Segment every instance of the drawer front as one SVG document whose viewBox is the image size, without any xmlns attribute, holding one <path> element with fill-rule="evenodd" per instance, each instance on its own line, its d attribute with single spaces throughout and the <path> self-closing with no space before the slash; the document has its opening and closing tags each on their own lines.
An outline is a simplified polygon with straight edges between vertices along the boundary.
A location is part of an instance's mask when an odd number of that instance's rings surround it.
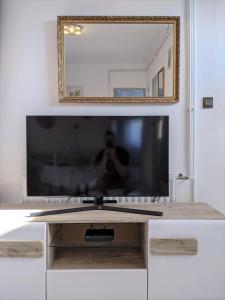
<svg viewBox="0 0 225 300">
<path fill-rule="evenodd" d="M 225 221 L 207 220 L 149 220 L 149 266 L 148 275 L 149 291 L 148 289 L 149 300 L 221 300 L 225 300 Z"/>
<path fill-rule="evenodd" d="M 121 300 L 147 300 L 147 270 L 130 270 L 125 270 L 51 270 L 47 271 L 47 299 L 50 300 Z"/>
<path fill-rule="evenodd" d="M 12 241 L 5 240 L 1 241 L 0 239 L 0 257 L 22 258 L 39 258 L 43 256 L 43 243 L 40 241 L 36 241 L 30 240 L 26 241 L 22 240 Z"/>
<path fill-rule="evenodd" d="M 198 246 L 197 241 L 196 239 L 186 238 L 157 238 L 152 238 L 151 237 L 149 247 L 150 245 L 150 253 L 153 255 L 196 255 L 197 253 Z"/>
</svg>

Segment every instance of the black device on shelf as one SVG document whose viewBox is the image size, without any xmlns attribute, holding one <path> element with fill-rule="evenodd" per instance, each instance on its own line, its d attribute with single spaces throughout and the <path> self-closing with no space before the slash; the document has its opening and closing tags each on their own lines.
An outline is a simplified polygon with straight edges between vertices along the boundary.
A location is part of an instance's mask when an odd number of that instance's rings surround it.
<svg viewBox="0 0 225 300">
<path fill-rule="evenodd" d="M 87 229 L 85 233 L 85 242 L 90 243 L 112 243 L 114 240 L 114 229 L 108 228 L 94 228 L 90 227 L 92 228 Z"/>
<path fill-rule="evenodd" d="M 104 201 L 104 197 L 135 197 L 139 196 L 156 197 L 164 197 L 169 196 L 169 117 L 165 116 L 27 116 L 27 196 L 65 196 L 89 198 L 94 197 L 93 206 L 74 208 L 73 212 L 86 210 L 105 210 L 149 214 L 153 213 L 133 209 L 111 206 L 105 206 L 109 202 Z M 62 209 L 63 213 L 72 212 L 70 209 Z M 50 214 L 49 210 L 41 214 Z M 57 209 L 54 213 L 60 213 Z"/>
</svg>

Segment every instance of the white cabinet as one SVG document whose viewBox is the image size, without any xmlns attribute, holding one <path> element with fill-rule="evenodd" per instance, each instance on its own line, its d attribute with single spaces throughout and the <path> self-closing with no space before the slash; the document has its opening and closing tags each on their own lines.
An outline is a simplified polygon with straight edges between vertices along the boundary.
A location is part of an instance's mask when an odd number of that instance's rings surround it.
<svg viewBox="0 0 225 300">
<path fill-rule="evenodd" d="M 11 213 L 1 212 L 0 217 L 0 246 L 3 242 L 18 241 L 38 241 L 43 243 L 43 256 L 36 258 L 3 257 L 0 250 L 0 300 L 225 300 L 225 220 L 177 220 L 155 219 L 149 220 L 148 224 L 140 223 L 131 224 L 127 223 L 116 224 L 110 222 L 110 227 L 115 229 L 115 237 L 113 247 L 106 248 L 102 247 L 86 246 L 83 240 L 84 234 L 90 225 L 73 223 L 63 224 L 47 224 L 43 222 L 28 223 L 19 221 Z M 162 240 L 186 240 L 197 241 L 197 251 L 187 250 L 186 255 L 175 253 L 168 255 L 156 251 L 151 252 L 155 241 Z M 102 224 L 100 223 L 94 226 L 101 228 Z M 48 228 L 48 238 L 45 234 Z M 56 238 L 58 231 L 60 239 Z M 45 266 L 48 260 L 48 268 Z"/>
<path fill-rule="evenodd" d="M 154 255 L 150 254 L 149 258 L 148 283 L 148 300 L 225 300 L 225 220 L 149 220 L 149 240 L 158 238 L 165 239 L 196 239 L 198 244 L 197 255 Z"/>
<path fill-rule="evenodd" d="M 50 300 L 147 300 L 147 270 L 130 269 L 110 270 L 90 269 L 88 270 L 51 270 L 47 271 L 47 299 Z"/>
<path fill-rule="evenodd" d="M 45 289 L 45 272 L 46 268 L 45 241 L 46 234 L 45 223 L 31 223 L 17 222 L 13 219 L 4 220 L 4 225 L 0 219 L 0 241 L 43 241 L 43 256 L 39 258 L 29 258 L 7 257 L 0 257 L 0 300 L 46 300 Z"/>
</svg>

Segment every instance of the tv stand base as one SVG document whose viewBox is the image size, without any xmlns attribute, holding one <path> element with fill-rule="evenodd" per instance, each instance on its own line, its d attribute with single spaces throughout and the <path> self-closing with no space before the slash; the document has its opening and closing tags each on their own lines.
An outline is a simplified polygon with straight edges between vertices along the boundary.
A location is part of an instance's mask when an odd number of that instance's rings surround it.
<svg viewBox="0 0 225 300">
<path fill-rule="evenodd" d="M 108 204 L 118 203 L 117 202 L 116 200 L 104 200 L 104 196 L 99 196 L 92 200 L 83 200 L 84 205 L 85 204 L 94 204 L 93 206 L 89 206 L 85 207 L 86 206 L 71 208 L 65 209 L 51 210 L 42 212 L 32 213 L 31 212 L 30 217 L 35 217 L 53 215 L 72 213 L 86 211 L 90 211 L 99 210 L 110 211 L 128 213 L 145 215 L 156 216 L 161 217 L 163 214 L 163 212 L 157 211 L 144 210 L 140 209 L 128 208 L 116 206 L 106 206 L 105 203 Z"/>
</svg>

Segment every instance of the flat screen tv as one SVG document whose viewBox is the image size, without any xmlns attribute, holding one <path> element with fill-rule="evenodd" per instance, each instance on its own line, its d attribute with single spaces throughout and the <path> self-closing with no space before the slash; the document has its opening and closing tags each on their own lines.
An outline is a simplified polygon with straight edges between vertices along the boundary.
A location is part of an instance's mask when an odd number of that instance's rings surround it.
<svg viewBox="0 0 225 300">
<path fill-rule="evenodd" d="M 27 196 L 69 196 L 90 197 L 99 195 L 108 196 L 139 196 L 160 197 L 169 195 L 168 178 L 168 160 L 169 120 L 168 116 L 27 116 Z"/>
</svg>

